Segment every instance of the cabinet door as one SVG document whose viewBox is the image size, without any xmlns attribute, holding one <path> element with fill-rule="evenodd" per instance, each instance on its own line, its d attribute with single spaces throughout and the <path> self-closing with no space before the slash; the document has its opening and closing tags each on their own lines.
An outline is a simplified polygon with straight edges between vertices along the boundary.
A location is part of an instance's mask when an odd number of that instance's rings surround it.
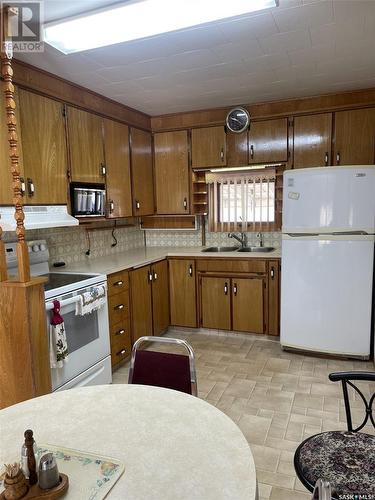
<svg viewBox="0 0 375 500">
<path fill-rule="evenodd" d="M 63 113 L 63 105 L 57 101 L 23 90 L 19 90 L 20 112 L 22 135 L 23 158 L 25 175 L 28 178 L 25 203 L 42 204 L 67 204 L 67 192 L 68 188 L 67 177 L 67 159 L 65 125 Z M 29 189 L 31 181 L 34 186 L 34 190 Z"/>
<path fill-rule="evenodd" d="M 133 198 L 133 216 L 150 215 L 154 213 L 153 171 L 152 162 L 152 157 L 151 134 L 138 129 L 131 128 L 131 154 Z"/>
<path fill-rule="evenodd" d="M 294 168 L 299 168 L 331 165 L 331 142 L 332 120 L 332 113 L 325 113 L 315 115 L 299 116 L 294 118 L 294 160 L 293 162 Z"/>
<path fill-rule="evenodd" d="M 157 336 L 169 327 L 169 295 L 168 272 L 168 265 L 166 260 L 152 264 L 152 274 L 153 278 L 152 289 L 153 330 L 153 334 Z"/>
<path fill-rule="evenodd" d="M 230 278 L 223 278 L 203 276 L 201 278 L 201 327 L 227 330 L 231 330 L 231 315 Z"/>
<path fill-rule="evenodd" d="M 170 304 L 171 324 L 176 326 L 197 327 L 196 314 L 196 294 L 195 271 L 195 262 L 190 260 L 172 259 L 169 262 L 170 295 Z"/>
<path fill-rule="evenodd" d="M 375 108 L 369 109 L 364 109 L 347 111 L 343 111 L 335 113 L 335 134 L 334 165 L 354 165 L 375 164 Z"/>
<path fill-rule="evenodd" d="M 108 119 L 104 119 L 104 143 L 105 153 L 106 175 L 107 198 L 108 204 L 108 217 L 127 217 L 132 216 L 131 181 L 130 170 L 129 135 L 128 126 Z"/>
<path fill-rule="evenodd" d="M 105 177 L 103 173 L 104 157 L 102 119 L 98 116 L 72 107 L 68 107 L 68 130 L 69 134 L 68 138 L 70 153 L 71 179 L 74 181 L 96 183 L 105 183 Z"/>
<path fill-rule="evenodd" d="M 191 134 L 192 146 L 192 167 L 213 167 L 226 166 L 226 134 L 223 126 L 211 127 L 193 129 Z"/>
<path fill-rule="evenodd" d="M 248 163 L 248 132 L 246 131 L 239 134 L 235 133 L 227 132 L 226 137 L 226 146 L 227 166 L 229 167 L 246 166 Z"/>
<path fill-rule="evenodd" d="M 264 305 L 264 278 L 233 278 L 232 289 L 233 313 L 233 330 L 255 333 L 264 333 L 265 328 Z"/>
<path fill-rule="evenodd" d="M 280 118 L 282 119 L 277 119 L 255 122 L 251 123 L 249 133 L 249 163 L 252 164 L 274 162 L 286 162 L 288 159 L 288 122 L 287 118 Z"/>
<path fill-rule="evenodd" d="M 158 133 L 154 135 L 154 161 L 155 175 L 156 205 L 158 214 L 189 214 L 189 176 L 188 153 L 188 140 L 187 131 L 177 131 L 175 132 Z"/>
<path fill-rule="evenodd" d="M 279 261 L 275 260 L 276 261 L 269 261 L 268 264 L 268 332 L 269 335 L 279 335 L 280 302 L 280 265 Z"/>
<path fill-rule="evenodd" d="M 151 277 L 151 271 L 149 266 L 145 266 L 130 272 L 131 298 L 132 324 L 133 342 L 143 336 L 149 336 L 153 334 L 152 308 Z"/>
</svg>

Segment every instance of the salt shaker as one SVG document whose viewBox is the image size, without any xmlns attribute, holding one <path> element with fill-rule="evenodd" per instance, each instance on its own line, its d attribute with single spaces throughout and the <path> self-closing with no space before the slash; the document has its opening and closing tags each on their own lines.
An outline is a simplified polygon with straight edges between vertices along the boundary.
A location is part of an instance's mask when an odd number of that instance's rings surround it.
<svg viewBox="0 0 375 500">
<path fill-rule="evenodd" d="M 47 453 L 41 457 L 39 465 L 39 487 L 44 490 L 53 488 L 59 484 L 59 473 L 56 461 L 52 453 Z"/>
<path fill-rule="evenodd" d="M 29 479 L 30 474 L 29 470 L 28 461 L 28 451 L 27 447 L 26 442 L 22 445 L 21 452 L 21 467 L 23 472 L 26 479 Z M 33 441 L 33 445 L 32 446 L 34 454 L 36 464 L 36 470 L 38 467 L 38 455 L 39 455 L 37 446 L 34 439 L 32 437 Z M 31 432 L 31 436 L 33 431 L 29 431 L 29 430 L 25 432 L 25 438 L 26 436 L 26 432 Z"/>
</svg>

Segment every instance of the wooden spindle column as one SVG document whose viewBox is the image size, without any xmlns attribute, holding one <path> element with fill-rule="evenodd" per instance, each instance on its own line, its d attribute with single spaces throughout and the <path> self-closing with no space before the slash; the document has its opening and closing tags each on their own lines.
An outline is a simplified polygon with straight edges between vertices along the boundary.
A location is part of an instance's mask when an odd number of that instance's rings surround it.
<svg viewBox="0 0 375 500">
<path fill-rule="evenodd" d="M 28 250 L 25 238 L 24 216 L 19 167 L 18 143 L 13 80 L 13 73 L 10 53 L 4 52 L 2 43 L 1 60 L 8 132 L 9 152 L 13 182 L 12 186 L 15 212 L 17 244 L 18 278 L 8 279 L 6 267 L 4 243 L 0 241 L 0 409 L 30 398 L 51 392 L 51 377 L 49 361 L 49 354 L 44 297 L 44 288 L 45 278 L 30 278 L 30 270 Z M 9 40 L 7 17 L 13 13 L 8 8 L 2 15 L 5 37 Z M 2 232 L 0 227 L 0 240 Z"/>
</svg>

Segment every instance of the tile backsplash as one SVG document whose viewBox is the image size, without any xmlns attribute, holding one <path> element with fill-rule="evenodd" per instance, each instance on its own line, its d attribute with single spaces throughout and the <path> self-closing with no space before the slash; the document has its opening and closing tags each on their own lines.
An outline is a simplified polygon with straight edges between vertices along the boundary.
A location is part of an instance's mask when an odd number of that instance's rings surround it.
<svg viewBox="0 0 375 500">
<path fill-rule="evenodd" d="M 92 231 L 80 226 L 78 227 L 60 228 L 42 229 L 27 231 L 26 236 L 28 241 L 39 239 L 46 239 L 50 252 L 50 264 L 59 261 L 63 261 L 67 264 L 79 262 L 91 258 L 107 256 L 144 246 L 144 233 L 137 227 L 116 228 L 115 234 L 118 244 L 114 247 L 111 246 L 114 241 L 111 234 L 113 228 L 108 226 Z M 16 237 L 15 233 L 9 232 L 4 232 L 4 241 L 15 241 Z M 86 255 L 89 245 L 90 238 L 90 257 Z"/>
</svg>

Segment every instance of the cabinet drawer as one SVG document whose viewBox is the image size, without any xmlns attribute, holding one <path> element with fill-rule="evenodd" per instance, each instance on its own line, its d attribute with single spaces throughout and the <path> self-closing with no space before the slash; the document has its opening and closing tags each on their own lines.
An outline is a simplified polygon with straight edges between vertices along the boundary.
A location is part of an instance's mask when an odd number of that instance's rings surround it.
<svg viewBox="0 0 375 500">
<path fill-rule="evenodd" d="M 128 291 L 122 293 L 114 295 L 115 296 L 110 296 L 108 301 L 109 319 L 110 325 L 118 323 L 129 317 L 129 295 Z"/>
<path fill-rule="evenodd" d="M 108 296 L 112 296 L 120 293 L 129 288 L 129 275 L 128 271 L 123 271 L 109 275 L 107 280 L 108 286 Z"/>
<path fill-rule="evenodd" d="M 241 260 L 237 259 L 229 260 L 216 260 L 211 259 L 207 260 L 197 260 L 196 264 L 197 268 L 197 271 L 204 272 L 224 272 L 265 273 L 266 271 L 266 261 L 258 259 L 248 260 Z"/>
<path fill-rule="evenodd" d="M 116 364 L 131 355 L 131 337 L 129 323 L 129 319 L 122 322 L 114 325 L 110 328 L 111 350 L 112 361 L 112 365 Z"/>
</svg>

